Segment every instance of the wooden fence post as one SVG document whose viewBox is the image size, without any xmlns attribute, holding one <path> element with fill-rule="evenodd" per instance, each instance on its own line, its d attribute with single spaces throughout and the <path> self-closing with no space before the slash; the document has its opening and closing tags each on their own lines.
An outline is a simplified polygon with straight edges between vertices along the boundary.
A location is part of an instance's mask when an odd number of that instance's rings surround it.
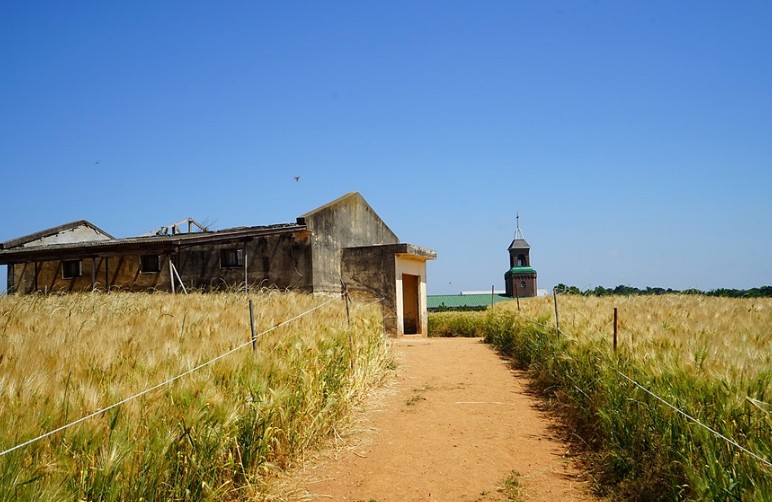
<svg viewBox="0 0 772 502">
<path fill-rule="evenodd" d="M 559 318 L 557 295 L 556 289 L 557 288 L 553 287 L 553 295 L 555 311 L 556 325 L 556 331 L 558 338 L 560 337 Z"/>
<path fill-rule="evenodd" d="M 344 282 L 340 278 L 340 282 L 342 290 L 342 295 L 345 301 L 346 312 L 347 318 L 347 325 L 350 330 L 351 324 L 349 304 L 351 300 L 350 301 L 350 296 L 346 286 Z"/>
<path fill-rule="evenodd" d="M 613 349 L 615 353 L 617 350 L 617 345 L 618 323 L 618 312 L 617 307 L 614 307 L 613 328 Z"/>
<path fill-rule="evenodd" d="M 345 303 L 348 330 L 349 342 L 349 363 L 351 375 L 353 375 L 354 371 L 354 344 L 353 333 L 351 329 L 350 307 L 349 306 L 351 301 L 349 293 L 347 287 L 344 282 L 340 279 L 342 290 L 342 295 L 344 299 Z"/>
<path fill-rule="evenodd" d="M 250 319 L 251 337 L 253 353 L 256 352 L 256 338 L 254 322 L 253 307 L 253 303 L 252 299 L 249 299 L 249 313 Z"/>
</svg>

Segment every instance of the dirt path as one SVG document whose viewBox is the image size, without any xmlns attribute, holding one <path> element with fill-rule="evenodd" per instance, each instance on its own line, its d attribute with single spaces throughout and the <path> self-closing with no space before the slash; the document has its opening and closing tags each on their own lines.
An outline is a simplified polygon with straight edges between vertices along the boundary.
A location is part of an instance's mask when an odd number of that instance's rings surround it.
<svg viewBox="0 0 772 502">
<path fill-rule="evenodd" d="M 552 420 L 534 407 L 535 399 L 524 391 L 525 380 L 510 370 L 508 364 L 479 339 L 447 338 L 404 338 L 394 341 L 398 365 L 396 374 L 360 416 L 359 425 L 345 441 L 346 447 L 329 451 L 298 469 L 284 485 L 282 500 L 309 501 L 323 500 L 346 501 L 486 501 L 507 500 L 499 489 L 515 470 L 522 501 L 588 501 L 593 499 L 568 455 L 568 446 L 557 440 L 551 430 Z"/>
</svg>

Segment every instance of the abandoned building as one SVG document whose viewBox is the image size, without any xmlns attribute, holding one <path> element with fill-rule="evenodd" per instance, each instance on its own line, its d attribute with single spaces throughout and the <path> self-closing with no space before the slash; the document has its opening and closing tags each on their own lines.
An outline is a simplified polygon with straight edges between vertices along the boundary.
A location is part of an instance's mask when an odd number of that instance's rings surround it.
<svg viewBox="0 0 772 502">
<path fill-rule="evenodd" d="M 505 279 L 506 295 L 510 297 L 532 297 L 537 295 L 537 272 L 531 267 L 530 260 L 530 246 L 525 240 L 519 225 L 519 214 L 516 219 L 517 220 L 515 236 L 508 248 L 509 256 L 509 268 L 505 274 Z"/>
<path fill-rule="evenodd" d="M 0 244 L 0 263 L 8 266 L 8 293 L 24 294 L 40 292 L 51 293 L 100 290 L 153 291 L 212 290 L 271 287 L 314 293 L 340 293 L 343 285 L 351 294 L 382 298 L 385 332 L 394 335 L 427 333 L 426 282 L 426 262 L 436 258 L 435 251 L 401 242 L 359 193 L 353 192 L 298 217 L 294 223 L 232 228 L 212 232 L 189 219 L 147 235 L 127 238 L 116 238 L 86 220 L 73 222 L 8 241 Z"/>
</svg>

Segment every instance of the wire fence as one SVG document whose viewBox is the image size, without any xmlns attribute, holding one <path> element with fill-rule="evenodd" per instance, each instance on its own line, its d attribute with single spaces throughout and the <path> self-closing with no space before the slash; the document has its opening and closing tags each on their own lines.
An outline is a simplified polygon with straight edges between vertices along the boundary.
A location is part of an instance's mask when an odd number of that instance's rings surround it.
<svg viewBox="0 0 772 502">
<path fill-rule="evenodd" d="M 715 437 L 736 448 L 767 467 L 772 469 L 772 462 L 762 456 L 743 446 L 736 441 L 728 437 L 679 408 L 616 368 L 612 368 L 614 372 L 624 379 L 649 395 L 665 406 L 673 410 L 690 421 L 696 424 L 709 432 Z M 517 316 L 526 322 L 540 327 L 546 329 L 552 329 L 552 325 L 534 320 L 517 311 Z M 565 337 L 566 333 L 557 327 L 557 335 Z M 555 298 L 557 313 L 557 295 Z"/>
<path fill-rule="evenodd" d="M 620 371 L 614 368 L 615 372 L 635 386 L 684 417 L 702 427 L 711 433 L 716 437 L 721 439 L 769 467 L 772 467 L 772 463 L 763 457 L 744 447 L 735 441 L 722 434 L 664 399 Z"/>
<path fill-rule="evenodd" d="M 349 301 L 348 291 L 344 291 L 343 293 L 297 315 L 279 323 L 255 335 L 247 341 L 221 354 L 177 375 L 73 421 L 0 452 L 0 457 L 20 449 L 105 413 L 109 411 L 173 383 L 235 353 L 253 344 L 254 340 L 304 317 L 341 298 Z M 615 368 L 613 370 L 623 378 L 658 401 L 694 423 L 708 431 L 717 438 L 738 449 L 768 467 L 772 468 L 772 462 L 743 446 L 669 402 L 624 373 Z M 539 322 L 520 314 L 519 315 L 524 321 L 546 329 L 551 328 L 548 324 Z M 365 307 L 383 301 L 383 297 L 368 303 Z M 558 335 L 566 335 L 563 331 L 558 329 Z"/>
<path fill-rule="evenodd" d="M 247 347 L 252 346 L 254 340 L 300 319 L 343 297 L 347 297 L 348 293 L 344 292 L 328 300 L 291 318 L 281 322 L 255 335 L 248 340 L 221 354 L 177 375 L 125 398 L 108 406 L 102 408 L 80 418 L 0 452 L 0 457 L 25 447 L 110 411 L 136 399 L 162 388 L 215 363 Z"/>
</svg>

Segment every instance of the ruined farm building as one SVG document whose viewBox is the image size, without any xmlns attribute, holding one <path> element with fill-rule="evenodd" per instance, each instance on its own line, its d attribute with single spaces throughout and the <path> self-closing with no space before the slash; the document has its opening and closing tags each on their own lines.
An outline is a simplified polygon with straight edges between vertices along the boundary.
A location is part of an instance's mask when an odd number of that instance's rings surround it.
<svg viewBox="0 0 772 502">
<path fill-rule="evenodd" d="M 8 292 L 19 294 L 43 292 L 54 293 L 97 290 L 158 291 L 173 292 L 191 288 L 208 291 L 221 289 L 274 287 L 312 293 L 340 293 L 344 284 L 350 293 L 383 298 L 385 330 L 392 335 L 427 333 L 426 298 L 426 262 L 436 258 L 435 251 L 401 242 L 359 193 L 350 193 L 300 216 L 294 223 L 233 228 L 215 231 L 197 227 L 192 220 L 187 220 L 187 230 L 177 225 L 166 227 L 151 235 L 117 239 L 90 222 L 81 220 L 31 234 L 0 244 L 0 264 L 8 265 Z"/>
</svg>

